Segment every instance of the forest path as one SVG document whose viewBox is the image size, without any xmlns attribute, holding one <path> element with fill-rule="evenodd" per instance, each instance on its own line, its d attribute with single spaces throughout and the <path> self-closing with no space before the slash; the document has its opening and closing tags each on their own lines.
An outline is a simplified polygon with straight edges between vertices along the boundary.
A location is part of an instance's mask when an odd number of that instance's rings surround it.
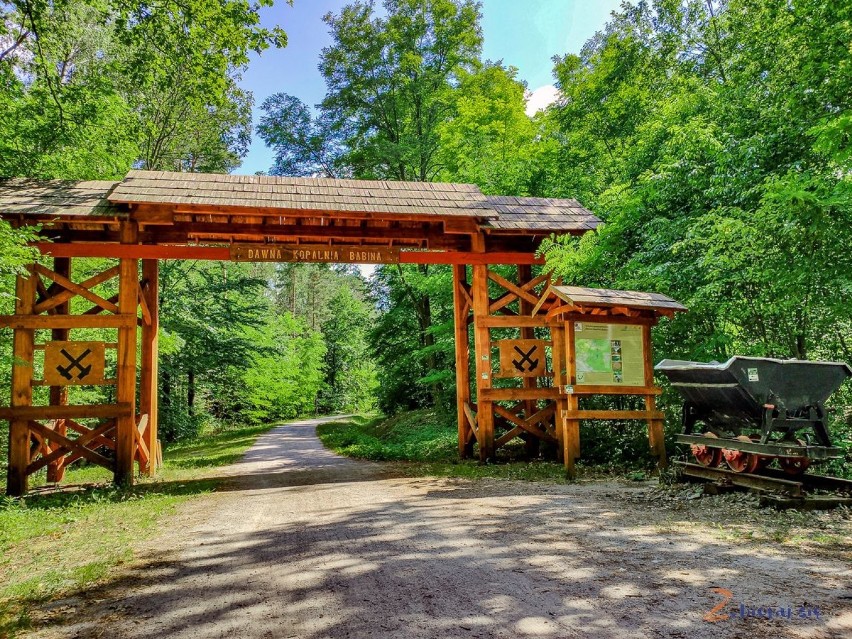
<svg viewBox="0 0 852 639">
<path fill-rule="evenodd" d="M 804 552 L 773 550 L 672 524 L 663 527 L 646 508 L 618 497 L 631 486 L 611 483 L 557 485 L 502 481 L 474 481 L 390 476 L 381 465 L 342 458 L 324 449 L 314 434 L 318 419 L 280 426 L 259 438 L 242 462 L 228 468 L 227 486 L 176 518 L 127 574 L 88 596 L 73 625 L 65 625 L 43 636 L 223 638 L 339 638 L 571 637 L 620 639 L 660 637 L 852 637 L 852 600 L 848 600 L 852 569 L 839 561 L 805 556 Z M 819 605 L 821 619 L 799 620 L 740 619 L 733 605 L 741 601 L 751 606 Z M 730 589 L 736 599 L 725 609 L 734 616 L 714 624 L 701 619 L 723 597 L 710 593 L 712 586 Z"/>
</svg>

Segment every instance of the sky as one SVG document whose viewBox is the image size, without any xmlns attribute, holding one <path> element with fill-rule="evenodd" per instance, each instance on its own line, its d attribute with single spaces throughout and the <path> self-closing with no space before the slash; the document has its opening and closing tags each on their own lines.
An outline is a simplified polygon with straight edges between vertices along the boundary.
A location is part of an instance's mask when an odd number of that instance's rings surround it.
<svg viewBox="0 0 852 639">
<path fill-rule="evenodd" d="M 487 60 L 502 60 L 504 64 L 519 68 L 519 78 L 526 81 L 532 94 L 528 102 L 528 112 L 546 106 L 555 96 L 552 74 L 552 56 L 569 52 L 577 53 L 587 39 L 604 26 L 611 12 L 620 5 L 620 0 L 482 0 L 483 58 Z M 263 10 L 262 19 L 265 26 L 279 25 L 287 32 L 288 46 L 279 50 L 267 49 L 260 56 L 254 54 L 240 84 L 255 95 L 254 122 L 259 122 L 261 105 L 266 98 L 279 91 L 294 95 L 310 106 L 322 101 L 325 87 L 317 67 L 321 49 L 331 43 L 327 28 L 321 18 L 328 12 L 337 13 L 348 0 L 295 0 L 292 7 L 282 0 L 277 0 L 274 6 Z M 273 153 L 254 135 L 248 155 L 236 173 L 249 174 L 268 170 L 273 162 Z"/>
</svg>

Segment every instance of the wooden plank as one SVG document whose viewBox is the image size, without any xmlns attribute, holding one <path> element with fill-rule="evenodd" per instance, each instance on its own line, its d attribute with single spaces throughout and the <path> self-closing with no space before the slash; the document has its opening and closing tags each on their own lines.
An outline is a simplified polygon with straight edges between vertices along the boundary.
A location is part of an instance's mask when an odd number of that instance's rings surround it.
<svg viewBox="0 0 852 639">
<path fill-rule="evenodd" d="M 104 385 L 105 357 L 105 343 L 92 341 L 52 341 L 45 344 L 44 371 L 44 383 L 53 386 L 84 385 Z"/>
<path fill-rule="evenodd" d="M 552 363 L 554 375 L 554 384 L 557 389 L 562 389 L 568 383 L 565 343 L 565 327 L 563 322 L 551 328 L 552 348 Z M 558 460 L 564 462 L 564 444 L 565 420 L 562 415 L 567 408 L 567 396 L 560 392 L 555 399 L 555 411 L 554 425 L 558 444 L 557 451 Z"/>
<path fill-rule="evenodd" d="M 494 271 L 488 270 L 488 278 L 493 281 L 517 298 L 523 299 L 533 304 L 537 301 L 537 297 L 521 287 L 511 282 Z M 490 311 L 494 312 L 495 308 Z"/>
<path fill-rule="evenodd" d="M 542 277 L 547 278 L 546 274 L 540 275 L 536 278 L 532 278 L 532 269 L 530 265 L 518 264 L 517 269 L 517 281 L 523 290 L 533 292 L 538 281 L 543 281 Z M 540 453 L 540 438 L 536 437 L 525 436 L 525 451 L 529 458 L 537 458 Z M 533 304 L 523 298 L 519 298 L 519 315 L 532 317 Z M 520 332 L 521 340 L 530 340 L 535 339 L 535 330 L 531 327 L 521 327 Z M 536 412 L 536 402 L 532 400 L 524 400 L 524 413 L 528 418 Z M 523 377 L 522 382 L 523 388 L 532 389 L 538 387 L 538 379 L 531 377 Z"/>
<path fill-rule="evenodd" d="M 581 450 L 580 434 L 579 429 L 580 425 L 579 420 L 571 418 L 572 413 L 578 411 L 579 405 L 579 398 L 573 394 L 566 394 L 565 399 L 563 419 L 564 427 L 563 442 L 563 461 L 567 477 L 573 478 L 576 476 L 575 461 L 580 458 Z M 576 381 L 576 373 L 575 327 L 573 322 L 566 322 L 565 327 L 565 348 L 566 376 L 572 384 Z"/>
<path fill-rule="evenodd" d="M 72 419 L 95 418 L 112 418 L 130 415 L 130 405 L 125 403 L 116 404 L 89 405 L 37 406 L 20 406 L 0 407 L 0 419 L 11 420 L 28 420 Z"/>
<path fill-rule="evenodd" d="M 241 262 L 302 262 L 376 264 L 396 264 L 400 262 L 400 249 L 392 247 L 370 246 L 308 245 L 276 244 L 263 244 L 253 245 L 233 244 L 231 248 L 231 260 Z"/>
<path fill-rule="evenodd" d="M 556 399 L 560 396 L 558 388 L 482 388 L 481 393 L 482 399 L 489 402 L 498 401 L 542 400 L 549 399 Z"/>
<path fill-rule="evenodd" d="M 465 296 L 465 284 L 467 279 L 466 266 L 462 265 L 453 265 L 453 274 L 454 332 L 455 353 L 456 397 L 458 440 L 458 451 L 460 459 L 468 458 L 472 451 L 472 434 L 475 438 L 475 429 L 468 424 L 466 412 L 467 405 L 470 400 L 470 380 L 468 307 Z"/>
<path fill-rule="evenodd" d="M 66 449 L 86 459 L 91 462 L 102 466 L 109 469 L 113 468 L 112 461 L 96 452 L 76 443 L 75 441 L 63 436 L 41 424 L 32 420 L 29 424 L 29 428 L 43 437 L 52 441 Z M 38 465 L 38 461 L 33 464 L 33 466 Z"/>
<path fill-rule="evenodd" d="M 119 310 L 117 306 L 86 288 L 73 282 L 69 279 L 39 264 L 35 264 L 35 269 L 37 273 L 49 278 L 64 288 L 68 291 L 87 299 L 96 305 L 112 313 L 118 313 Z"/>
<path fill-rule="evenodd" d="M 546 376 L 546 356 L 545 349 L 548 344 L 547 340 L 527 339 L 512 339 L 510 340 L 501 340 L 497 342 L 499 349 L 499 372 L 494 376 L 504 378 L 534 378 Z M 533 385 L 524 385 L 530 388 L 535 387 Z"/>
<path fill-rule="evenodd" d="M 59 244 L 49 243 L 39 243 L 35 244 L 43 254 L 59 257 L 90 257 L 148 259 L 188 259 L 230 261 L 230 249 L 226 246 L 182 246 L 160 245 L 125 245 L 101 242 Z M 545 260 L 536 257 L 534 252 L 493 251 L 489 252 L 441 251 L 401 251 L 400 256 L 400 263 L 416 264 L 454 264 L 458 265 L 513 264 L 542 264 Z"/>
<path fill-rule="evenodd" d="M 485 394 L 491 390 L 492 378 L 491 345 L 489 329 L 481 321 L 487 317 L 489 308 L 487 266 L 483 265 L 474 265 L 473 270 L 473 282 L 472 293 L 473 297 L 475 360 L 478 412 L 477 410 L 478 428 L 479 454 L 481 463 L 493 459 L 494 454 L 494 417 L 491 402 Z"/>
<path fill-rule="evenodd" d="M 0 419 L 4 418 L 2 414 L 3 410 L 11 411 L 15 414 L 10 417 L 9 448 L 9 464 L 7 474 L 7 494 L 11 496 L 22 496 L 28 491 L 28 478 L 26 470 L 30 460 L 29 450 L 30 434 L 27 417 L 20 412 L 31 408 L 34 346 L 34 331 L 27 327 L 20 327 L 15 330 L 13 341 L 13 357 L 10 408 L 0 408 Z M 26 316 L 33 312 L 36 301 L 36 277 L 33 272 L 17 276 L 15 311 L 17 315 Z"/>
<path fill-rule="evenodd" d="M 134 439 L 136 407 L 136 369 L 137 327 L 135 321 L 132 326 L 123 327 L 118 330 L 117 375 L 117 390 L 116 394 L 118 402 L 130 406 L 130 413 L 117 418 L 116 427 L 116 461 L 114 469 L 114 480 L 117 485 L 132 485 L 134 480 L 134 464 L 136 448 Z M 119 287 L 119 307 L 121 314 L 136 317 L 137 308 L 138 272 L 138 261 L 132 258 L 122 258 L 120 262 Z M 138 237 L 138 227 L 134 221 L 122 222 L 120 231 L 122 244 L 136 244 Z"/>
<path fill-rule="evenodd" d="M 64 457 L 49 464 L 47 471 L 47 481 L 53 483 L 58 483 L 64 478 L 65 472 Z M 64 386 L 54 386 L 49 389 L 49 402 L 50 406 L 64 405 L 68 404 L 68 389 Z M 70 258 L 53 258 L 53 271 L 69 279 L 72 278 L 71 262 Z M 70 298 L 54 306 L 49 312 L 61 315 L 68 315 L 70 311 Z M 51 342 L 65 341 L 69 340 L 70 332 L 66 329 L 54 329 L 51 333 Z M 67 420 L 54 420 L 53 427 L 60 435 L 67 435 Z"/>
<path fill-rule="evenodd" d="M 549 322 L 542 316 L 531 317 L 529 316 L 488 316 L 482 318 L 480 322 L 480 326 L 491 328 L 520 328 L 527 327 L 534 328 L 538 327 L 547 328 L 556 323 L 554 322 Z"/>
<path fill-rule="evenodd" d="M 87 429 L 80 437 L 74 440 L 70 440 L 66 436 L 55 429 L 47 429 L 56 434 L 54 441 L 60 445 L 46 456 L 31 463 L 27 469 L 27 473 L 31 474 L 48 465 L 65 457 L 69 452 L 74 454 L 75 458 L 84 457 L 89 458 L 79 449 L 84 447 L 91 442 L 98 443 L 103 437 L 108 432 L 114 428 L 114 423 L 108 422 L 92 430 Z M 63 441 L 73 441 L 74 445 L 70 447 L 62 444 Z M 98 454 L 98 457 L 109 462 L 108 459 Z M 106 467 L 112 469 L 111 462 Z M 71 463 L 72 459 L 66 463 Z"/>
<path fill-rule="evenodd" d="M 569 385 L 570 389 L 565 387 L 564 391 L 566 394 L 581 395 L 660 395 L 663 391 L 659 388 L 653 387 L 631 386 L 605 385 Z"/>
<path fill-rule="evenodd" d="M 62 290 L 49 298 L 37 304 L 34 310 L 35 314 L 39 314 L 66 303 L 75 296 L 74 292 L 67 290 Z M 117 276 L 119 271 L 119 267 L 115 266 L 89 278 L 78 285 L 88 290 L 93 287 Z M 70 280 L 70 273 L 66 275 L 54 267 L 54 271 L 63 275 Z M 54 263 L 61 259 L 68 260 L 68 257 L 54 257 Z"/>
<path fill-rule="evenodd" d="M 142 436 L 149 451 L 155 451 L 158 432 L 158 343 L 159 321 L 159 264 L 157 260 L 142 260 L 142 276 L 145 283 L 142 294 L 146 298 L 151 320 L 141 328 L 141 358 L 139 411 L 148 416 L 148 427 Z M 149 455 L 149 464 L 141 470 L 150 477 L 157 472 L 156 455 Z"/>
<path fill-rule="evenodd" d="M 664 414 L 660 411 L 650 410 L 567 410 L 566 415 L 567 419 L 590 420 L 633 420 L 664 419 Z"/>
<path fill-rule="evenodd" d="M 651 452 L 657 459 L 659 469 L 667 467 L 667 460 L 664 437 L 664 416 L 660 414 L 648 418 L 648 435 Z M 651 326 L 645 325 L 643 331 L 644 375 L 646 384 L 654 384 L 653 354 Z M 656 413 L 656 396 L 648 393 L 645 397 L 646 410 L 650 413 Z"/>
<path fill-rule="evenodd" d="M 0 315 L 0 328 L 25 329 L 66 329 L 89 328 L 119 328 L 136 325 L 136 314 L 120 314 L 118 315 L 99 316 L 97 315 L 91 316 L 71 315 L 67 316 L 51 315 L 30 316 L 12 315 Z"/>
</svg>

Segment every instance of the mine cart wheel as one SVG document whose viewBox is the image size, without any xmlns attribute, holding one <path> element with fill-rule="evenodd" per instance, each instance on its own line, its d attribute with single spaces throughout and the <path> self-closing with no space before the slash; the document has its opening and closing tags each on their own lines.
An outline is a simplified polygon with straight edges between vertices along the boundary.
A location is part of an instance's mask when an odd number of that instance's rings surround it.
<svg viewBox="0 0 852 639">
<path fill-rule="evenodd" d="M 753 473 L 758 467 L 760 463 L 760 456 L 742 451 L 730 449 L 723 449 L 722 453 L 729 468 L 733 471 L 739 473 Z M 743 435 L 736 438 L 736 440 L 751 443 L 751 439 L 747 436 Z"/>
<path fill-rule="evenodd" d="M 692 444 L 691 451 L 697 462 L 701 465 L 707 467 L 716 467 L 720 464 L 722 456 L 722 449 L 710 447 L 702 444 Z M 702 436 L 716 438 L 717 436 L 711 432 L 707 432 Z"/>
<path fill-rule="evenodd" d="M 811 461 L 808 457 L 779 457 L 778 459 L 779 465 L 784 472 L 789 475 L 795 476 L 803 474 L 810 465 Z M 806 442 L 802 440 L 797 440 L 797 443 L 802 446 L 806 446 Z"/>
</svg>

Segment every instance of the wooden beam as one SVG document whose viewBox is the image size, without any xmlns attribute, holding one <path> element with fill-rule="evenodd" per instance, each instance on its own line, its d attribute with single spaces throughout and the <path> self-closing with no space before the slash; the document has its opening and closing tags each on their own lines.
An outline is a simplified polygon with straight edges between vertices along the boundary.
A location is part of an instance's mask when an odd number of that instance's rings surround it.
<svg viewBox="0 0 852 639">
<path fill-rule="evenodd" d="M 119 403 L 120 404 L 87 405 L 41 406 L 20 406 L 0 407 L 0 419 L 11 420 L 21 420 L 25 421 L 36 420 L 69 419 L 98 418 L 115 418 L 130 415 L 130 404 Z"/>
<path fill-rule="evenodd" d="M 490 328 L 498 328 L 549 327 L 553 325 L 553 322 L 549 322 L 542 316 L 533 317 L 525 316 L 489 316 L 482 318 L 481 325 Z"/>
<path fill-rule="evenodd" d="M 478 427 L 479 456 L 481 462 L 492 460 L 495 452 L 494 431 L 494 415 L 491 402 L 485 395 L 491 389 L 492 379 L 491 344 L 489 329 L 481 322 L 488 317 L 489 304 L 487 266 L 480 264 L 473 266 L 473 284 L 472 288 L 474 323 L 474 350 L 478 409 L 477 413 Z"/>
<path fill-rule="evenodd" d="M 523 388 L 487 388 L 481 390 L 482 399 L 489 402 L 498 401 L 511 401 L 534 400 L 557 399 L 559 395 L 558 388 L 535 388 L 531 389 Z"/>
<path fill-rule="evenodd" d="M 31 408 L 34 346 L 34 332 L 31 327 L 20 327 L 15 330 L 13 341 L 13 357 L 10 406 L 7 410 L 0 407 L 0 419 L 4 418 L 1 411 L 6 410 L 14 412 L 6 419 L 10 419 L 9 444 L 9 458 L 7 476 L 7 494 L 11 496 L 22 496 L 28 491 L 28 482 L 26 470 L 30 460 L 29 449 L 30 438 L 28 420 L 21 412 Z M 36 275 L 31 271 L 17 277 L 15 311 L 18 316 L 26 316 L 32 313 L 36 300 Z"/>
<path fill-rule="evenodd" d="M 148 425 L 142 436 L 149 452 L 156 450 L 158 433 L 158 340 L 159 318 L 159 269 L 157 260 L 142 260 L 142 277 L 146 284 L 141 294 L 147 303 L 150 320 L 141 330 L 141 364 L 139 408 L 140 412 L 148 416 Z M 156 473 L 156 456 L 151 454 L 146 468 L 142 468 L 143 472 L 150 476 Z"/>
<path fill-rule="evenodd" d="M 11 328 L 17 330 L 48 329 L 108 328 L 119 328 L 136 325 L 137 319 L 135 314 L 121 314 L 104 316 L 96 315 L 91 316 L 71 315 L 67 316 L 51 315 L 30 316 L 16 315 L 0 315 L 0 328 Z"/>
<path fill-rule="evenodd" d="M 472 439 L 464 408 L 470 400 L 470 376 L 468 314 L 468 307 L 465 297 L 465 284 L 467 279 L 466 266 L 462 265 L 453 265 L 454 340 L 455 344 L 456 400 L 457 406 L 458 449 L 459 457 L 463 459 L 469 457 L 472 451 Z"/>
<path fill-rule="evenodd" d="M 542 277 L 532 280 L 532 266 L 520 264 L 517 267 L 517 279 L 520 289 L 526 292 L 534 287 L 536 281 Z M 527 455 L 532 458 L 538 458 L 540 451 L 540 437 L 525 436 L 525 450 Z M 533 304 L 525 297 L 519 297 L 519 315 L 531 318 L 533 305 L 537 298 L 533 295 Z M 524 400 L 524 414 L 529 419 L 536 411 L 536 402 L 532 400 Z M 529 326 L 520 328 L 520 339 L 535 339 L 535 329 Z M 535 389 L 538 385 L 538 379 L 534 377 L 524 377 L 521 384 L 527 389 Z"/>
<path fill-rule="evenodd" d="M 58 483 L 64 478 L 65 473 L 64 456 L 47 465 L 47 482 Z M 54 386 L 49 389 L 49 402 L 51 406 L 68 405 L 68 387 L 62 386 Z M 53 271 L 65 277 L 72 280 L 71 263 L 70 258 L 53 258 Z M 51 336 L 52 341 L 65 341 L 69 339 L 70 331 L 66 329 L 52 329 Z M 70 311 L 70 298 L 55 305 L 52 311 L 58 315 L 68 315 Z M 66 420 L 55 420 L 53 429 L 63 436 L 67 434 L 67 425 Z M 38 304 L 34 310 L 38 314 Z"/>
<path fill-rule="evenodd" d="M 112 313 L 118 313 L 118 307 L 107 300 L 96 294 L 84 287 L 39 264 L 35 264 L 35 269 L 37 273 L 52 280 L 73 294 L 81 296 L 95 304 Z"/>
<path fill-rule="evenodd" d="M 589 420 L 631 420 L 664 419 L 664 415 L 661 411 L 637 410 L 569 410 L 566 415 L 568 419 Z"/>
<path fill-rule="evenodd" d="M 649 444 L 652 454 L 657 458 L 658 468 L 662 469 L 667 466 L 667 460 L 664 437 L 664 416 L 660 414 L 656 416 L 652 416 L 647 420 Z M 654 382 L 653 355 L 651 326 L 647 325 L 643 327 L 644 374 L 646 385 L 652 386 Z M 656 413 L 656 395 L 648 393 L 645 397 L 646 410 L 650 413 Z"/>
<path fill-rule="evenodd" d="M 102 436 L 114 428 L 114 423 L 108 422 L 92 430 L 88 430 L 75 440 L 69 440 L 66 436 L 55 429 L 47 429 L 50 433 L 55 433 L 56 437 L 44 435 L 43 431 L 38 430 L 33 427 L 34 422 L 30 424 L 30 428 L 60 445 L 44 457 L 31 463 L 27 469 L 27 473 L 31 474 L 43 467 L 63 458 L 69 453 L 76 453 L 77 458 L 87 456 L 78 448 L 84 448 L 90 442 L 98 443 Z M 112 468 L 111 461 L 100 455 L 96 455 L 101 459 L 107 461 L 107 468 Z M 69 446 L 62 443 L 73 441 L 73 445 Z"/>
<path fill-rule="evenodd" d="M 579 421 L 569 416 L 579 408 L 579 397 L 574 394 L 566 394 L 564 405 L 564 412 L 562 416 L 563 430 L 562 442 L 563 446 L 563 461 L 566 475 L 572 479 L 576 476 L 575 463 L 581 453 L 581 447 L 579 427 Z M 576 383 L 576 359 L 575 326 L 573 322 L 564 322 L 566 376 L 570 384 Z"/>
<path fill-rule="evenodd" d="M 61 305 L 67 302 L 77 294 L 69 290 L 63 290 L 43 301 L 35 305 L 34 314 L 39 314 Z M 119 275 L 119 267 L 115 266 L 89 278 L 78 285 L 88 290 Z M 70 255 L 63 257 L 54 257 L 54 260 L 70 259 Z M 54 267 L 55 272 L 62 273 Z M 70 272 L 68 277 L 70 280 Z"/>
<path fill-rule="evenodd" d="M 114 469 L 114 480 L 117 485 L 132 485 L 134 480 L 135 441 L 134 437 L 136 408 L 136 368 L 137 328 L 135 320 L 133 325 L 120 328 L 118 332 L 117 373 L 117 399 L 120 404 L 130 405 L 130 413 L 116 418 L 116 461 Z M 138 296 L 138 263 L 136 259 L 124 256 L 120 262 L 119 287 L 119 310 L 124 315 L 131 315 L 136 319 Z M 138 227 L 136 222 L 126 221 L 121 224 L 121 240 L 123 245 L 135 245 L 138 238 Z"/>
<path fill-rule="evenodd" d="M 63 436 L 41 424 L 35 421 L 31 421 L 28 425 L 31 430 L 52 441 L 71 452 L 75 453 L 92 462 L 109 469 L 113 467 L 111 460 L 87 448 L 83 445 L 78 445 L 75 441 Z M 41 467 L 38 461 L 32 464 L 33 472 Z"/>
<path fill-rule="evenodd" d="M 188 259 L 229 261 L 230 257 L 230 249 L 226 246 L 209 246 L 187 245 L 180 246 L 164 245 L 125 245 L 101 242 L 97 243 L 52 243 L 43 242 L 34 244 L 44 254 L 56 257 L 94 257 L 144 259 Z M 400 258 L 400 263 L 419 264 L 537 264 L 544 262 L 532 252 L 497 251 L 484 253 L 457 251 L 402 251 Z"/>
<path fill-rule="evenodd" d="M 578 395 L 660 395 L 663 391 L 659 388 L 654 387 L 630 386 L 608 385 L 575 385 L 572 386 L 572 394 Z"/>
</svg>

